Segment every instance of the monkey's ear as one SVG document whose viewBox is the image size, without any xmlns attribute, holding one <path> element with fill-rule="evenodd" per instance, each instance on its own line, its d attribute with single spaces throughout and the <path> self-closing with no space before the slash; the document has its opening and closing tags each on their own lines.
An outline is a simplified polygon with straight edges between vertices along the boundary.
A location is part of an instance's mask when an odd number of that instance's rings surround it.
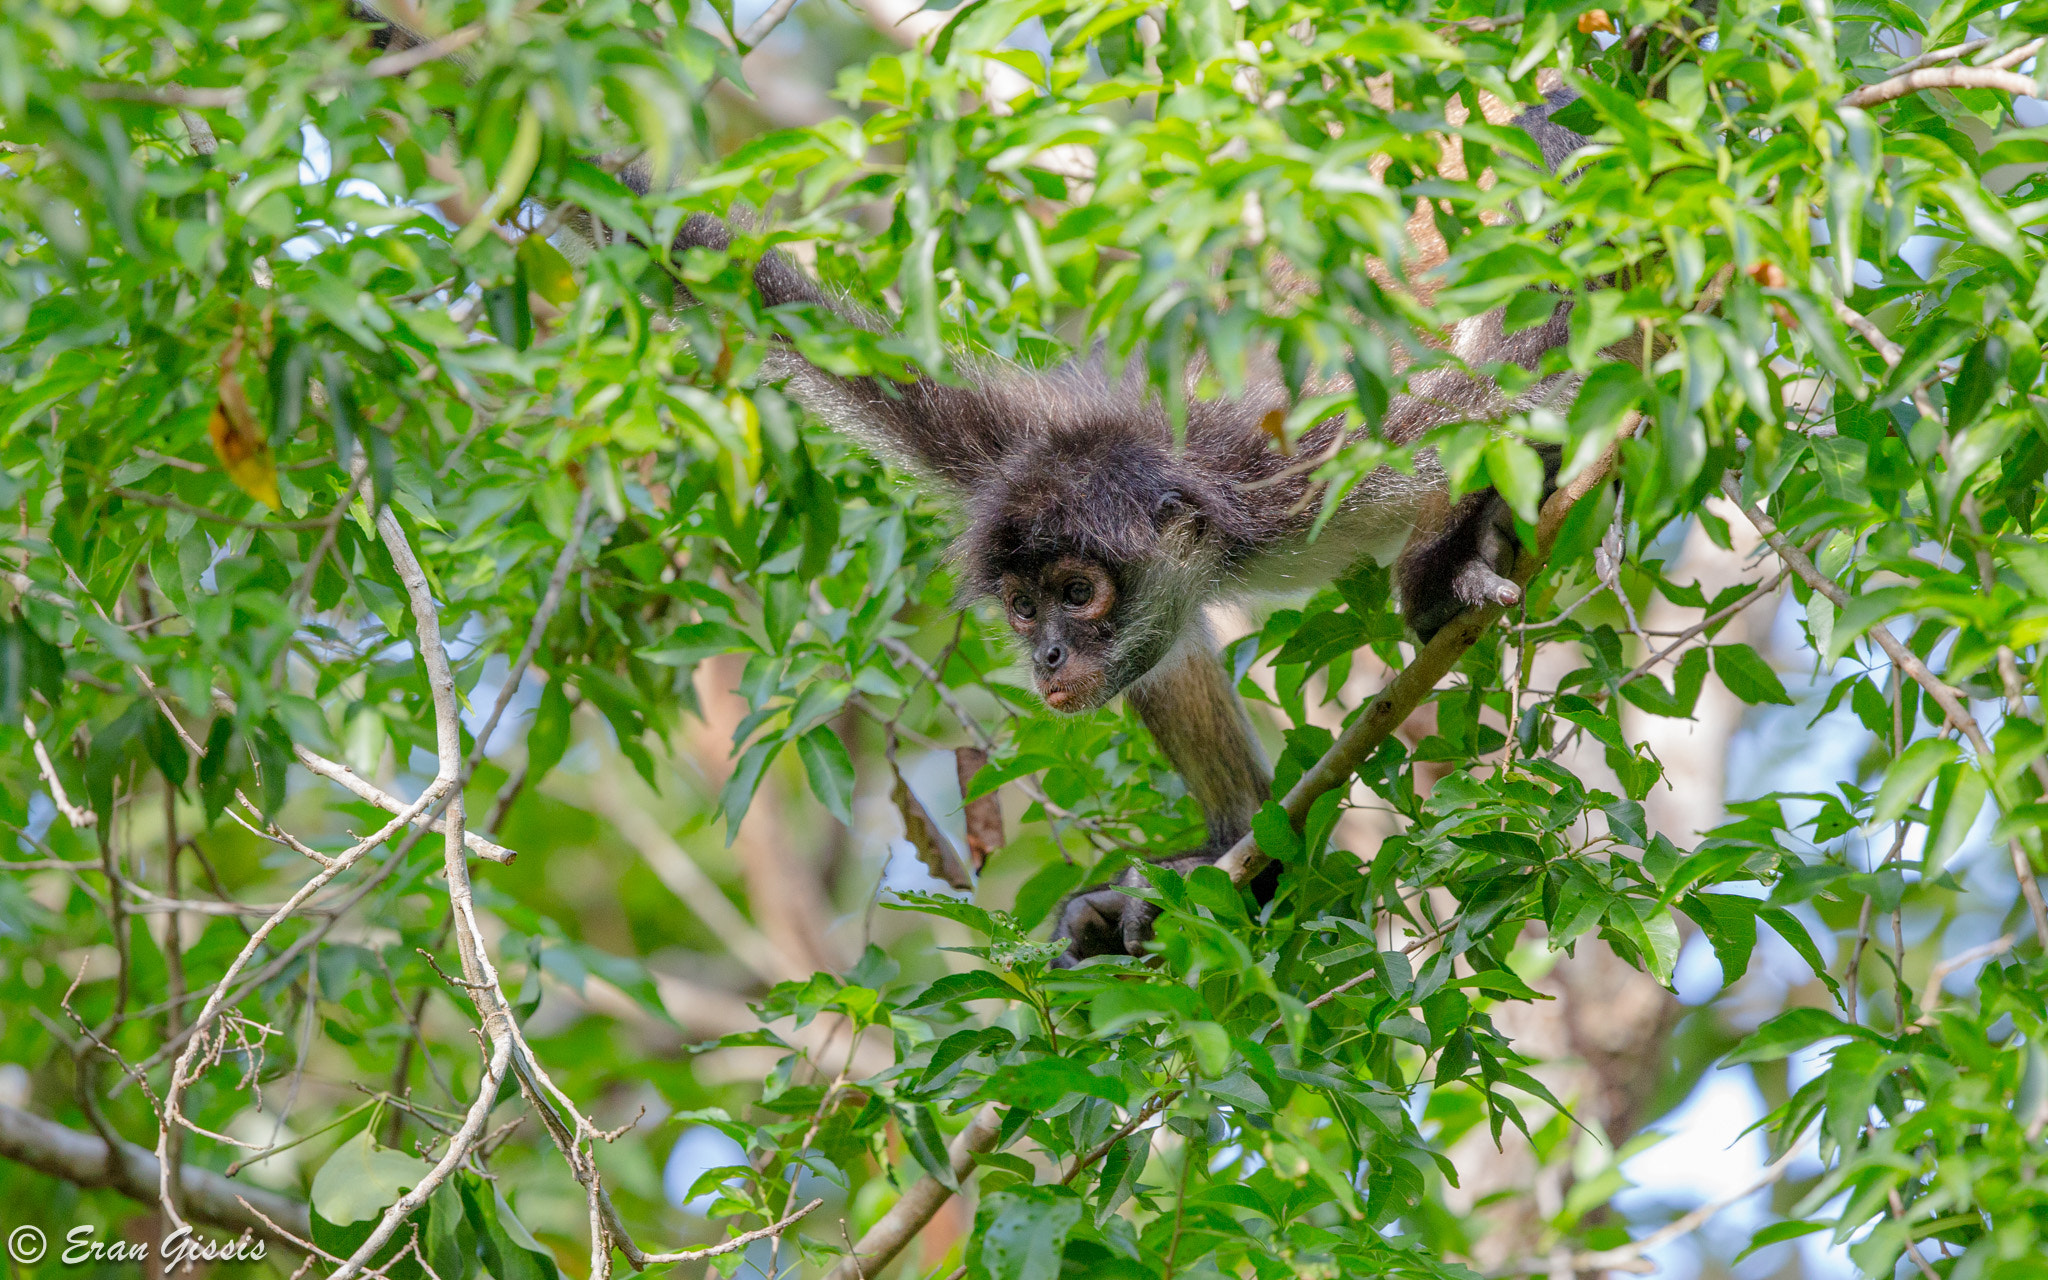
<svg viewBox="0 0 2048 1280">
<path fill-rule="evenodd" d="M 1162 533 L 1179 530 L 1199 538 L 1207 531 L 1208 518 L 1200 503 L 1180 489 L 1169 489 L 1155 501 L 1153 512 L 1154 527 Z"/>
</svg>

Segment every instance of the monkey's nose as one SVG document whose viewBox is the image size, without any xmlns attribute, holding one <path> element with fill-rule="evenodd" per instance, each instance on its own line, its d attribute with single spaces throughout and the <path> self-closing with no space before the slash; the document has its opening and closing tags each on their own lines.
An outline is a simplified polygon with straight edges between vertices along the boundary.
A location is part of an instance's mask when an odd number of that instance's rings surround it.
<svg viewBox="0 0 2048 1280">
<path fill-rule="evenodd" d="M 1058 645 L 1049 645 L 1042 649 L 1037 656 L 1038 663 L 1049 672 L 1057 671 L 1063 664 L 1066 656 L 1064 648 Z"/>
</svg>

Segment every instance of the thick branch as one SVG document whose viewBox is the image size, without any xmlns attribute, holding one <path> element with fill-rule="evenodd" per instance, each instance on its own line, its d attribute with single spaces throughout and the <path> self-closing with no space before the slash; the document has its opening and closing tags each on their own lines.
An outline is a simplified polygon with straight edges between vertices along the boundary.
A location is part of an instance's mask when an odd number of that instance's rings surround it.
<svg viewBox="0 0 2048 1280">
<path fill-rule="evenodd" d="M 1859 89 L 1842 98 L 1840 106 L 1862 108 L 1893 100 L 1911 93 L 1932 89 L 1983 88 L 2003 91 L 2018 96 L 2032 95 L 2036 86 L 2033 79 L 2015 72 L 1990 68 L 1947 66 L 1915 70 Z"/>
<path fill-rule="evenodd" d="M 853 1246 L 853 1253 L 830 1271 L 827 1280 L 860 1280 L 880 1273 L 934 1216 L 953 1192 L 928 1174 L 912 1185 L 895 1205 Z M 948 1155 L 956 1183 L 966 1178 L 973 1171 L 973 1156 L 993 1149 L 1002 1127 L 1002 1115 L 992 1103 L 983 1108 L 949 1146 Z"/>
<path fill-rule="evenodd" d="M 110 1157 L 108 1144 L 101 1138 L 82 1133 L 17 1108 L 0 1104 L 0 1156 L 83 1188 L 109 1188 L 148 1205 L 157 1202 L 161 1177 L 157 1157 L 139 1145 L 120 1143 L 115 1159 Z M 251 1230 L 278 1243 L 290 1243 L 261 1220 L 264 1216 L 303 1238 L 311 1233 L 306 1205 L 269 1191 L 239 1185 L 215 1171 L 187 1164 L 180 1171 L 185 1215 L 196 1221 L 233 1231 Z"/>
<path fill-rule="evenodd" d="M 1408 718 L 1477 639 L 1507 611 L 1500 605 L 1466 610 L 1440 631 L 1339 736 L 1331 748 L 1291 788 L 1281 803 L 1296 827 L 1303 825 L 1313 804 L 1324 795 L 1348 784 L 1359 766 Z M 1606 479 L 1618 454 L 1619 442 L 1547 500 L 1539 514 L 1536 550 L 1524 550 L 1515 568 L 1515 580 L 1525 586 L 1545 565 L 1566 517 L 1578 501 L 1598 488 Z M 1247 834 L 1215 864 L 1242 886 L 1271 860 L 1257 847 L 1255 837 Z M 1637 419 L 1632 417 L 1622 432 L 1624 438 L 1633 433 Z"/>
</svg>

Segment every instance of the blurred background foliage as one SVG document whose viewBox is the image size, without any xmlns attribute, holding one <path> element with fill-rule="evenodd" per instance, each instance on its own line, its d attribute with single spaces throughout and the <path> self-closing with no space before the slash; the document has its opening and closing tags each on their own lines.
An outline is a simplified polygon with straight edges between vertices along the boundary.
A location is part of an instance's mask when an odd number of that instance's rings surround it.
<svg viewBox="0 0 2048 1280">
<path fill-rule="evenodd" d="M 12 1220 L 153 1238 L 165 1224 L 148 1179 L 68 1176 L 37 1116 L 87 1142 L 158 1147 L 158 1097 L 213 984 L 317 863 L 389 820 L 365 795 L 411 799 L 438 767 L 430 675 L 381 510 L 420 558 L 462 699 L 475 909 L 506 1000 L 551 1078 L 612 1140 L 580 1143 L 643 1249 L 713 1243 L 823 1199 L 802 1226 L 685 1271 L 825 1275 L 921 1176 L 948 1193 L 888 1276 L 1576 1274 L 1657 1263 L 1689 1275 L 2035 1275 L 2048 1240 L 2040 1173 L 2048 1104 L 2039 902 L 2045 746 L 2037 693 L 2048 564 L 2034 525 L 2048 445 L 2040 379 L 2048 112 L 2032 94 L 2048 8 L 1983 2 L 1324 5 L 1289 0 L 739 7 L 545 0 L 391 8 L 427 45 L 387 47 L 347 3 L 0 2 L 0 809 L 16 844 L 0 877 L 0 1177 Z M 1283 889 L 1264 909 L 1212 871 L 1162 882 L 1161 959 L 1050 972 L 1043 924 L 1064 891 L 1197 839 L 1201 818 L 1128 713 L 1055 720 L 1036 706 L 993 618 L 957 606 L 949 513 L 810 420 L 760 370 L 774 339 L 834 372 L 949 371 L 956 348 L 1038 366 L 1098 343 L 1139 360 L 1162 398 L 1231 392 L 1267 350 L 1299 399 L 1283 438 L 1334 412 L 1371 427 L 1456 321 L 1500 307 L 1521 326 L 1570 301 L 1573 340 L 1547 360 L 1586 379 L 1571 411 L 1450 427 L 1434 443 L 1459 486 L 1498 485 L 1529 528 L 1542 495 L 1536 445 L 1579 474 L 1619 438 L 1617 481 L 1577 504 L 1529 599 L 1301 830 L 1261 819 Z M 455 917 L 435 839 L 385 844 L 254 945 L 184 1102 L 183 1161 L 308 1206 L 313 1242 L 345 1256 L 427 1166 L 479 1089 L 478 990 L 452 982 Z M 591 1270 L 587 1199 L 528 1100 L 509 1085 L 392 1274 L 518 1280 Z M 1218 618 L 1286 790 L 1412 652 L 1376 568 L 1309 598 Z M 746 262 L 774 243 L 890 325 L 755 304 Z M 1559 118 L 1594 141 L 1554 178 L 1505 118 L 1560 83 L 1581 95 Z M 733 256 L 663 250 L 694 211 L 737 218 Z M 1400 455 L 1366 439 L 1323 465 L 1332 490 Z M 973 1160 L 948 1161 L 978 1113 L 1001 1121 Z"/>
</svg>

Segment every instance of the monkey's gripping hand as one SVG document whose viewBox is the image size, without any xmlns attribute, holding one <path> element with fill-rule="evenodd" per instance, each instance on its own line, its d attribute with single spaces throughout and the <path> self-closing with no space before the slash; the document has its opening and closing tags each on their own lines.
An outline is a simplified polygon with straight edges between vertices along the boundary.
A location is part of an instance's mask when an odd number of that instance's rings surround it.
<svg viewBox="0 0 2048 1280">
<path fill-rule="evenodd" d="M 1087 958 L 1100 955 L 1143 955 L 1159 908 L 1125 892 L 1144 885 L 1143 875 L 1134 866 L 1125 868 L 1115 882 L 1083 888 L 1069 895 L 1061 904 L 1052 939 L 1068 941 L 1068 950 L 1053 961 L 1054 968 L 1069 968 Z"/>
<path fill-rule="evenodd" d="M 1424 644 L 1466 608 L 1490 605 L 1512 606 L 1522 599 L 1522 588 L 1507 575 L 1512 570 L 1517 547 L 1511 509 L 1499 495 L 1490 490 L 1467 495 L 1452 508 L 1443 526 L 1436 533 L 1414 535 L 1396 567 L 1396 582 L 1405 618 Z"/>
<path fill-rule="evenodd" d="M 1128 892 L 1148 883 L 1142 871 L 1135 865 L 1126 867 L 1114 882 L 1078 889 L 1061 903 L 1052 939 L 1068 941 L 1068 950 L 1052 962 L 1054 968 L 1069 968 L 1090 957 L 1102 955 L 1145 956 L 1160 911 L 1159 907 Z M 1154 865 L 1185 875 L 1198 866 L 1214 864 L 1228 849 L 1211 846 L 1198 853 L 1173 855 L 1153 860 Z M 1270 863 L 1250 885 L 1260 903 L 1269 901 L 1278 885 L 1279 863 Z"/>
<path fill-rule="evenodd" d="M 1442 524 L 1432 532 L 1418 531 L 1410 540 L 1395 568 L 1395 578 L 1404 616 L 1424 645 L 1441 629 L 1467 608 L 1497 605 L 1506 608 L 1522 602 L 1523 589 L 1511 578 L 1519 548 L 1512 509 L 1498 493 L 1490 489 L 1466 495 L 1451 507 Z M 1562 452 L 1553 447 L 1540 447 L 1545 467 L 1544 500 L 1555 490 Z"/>
</svg>

